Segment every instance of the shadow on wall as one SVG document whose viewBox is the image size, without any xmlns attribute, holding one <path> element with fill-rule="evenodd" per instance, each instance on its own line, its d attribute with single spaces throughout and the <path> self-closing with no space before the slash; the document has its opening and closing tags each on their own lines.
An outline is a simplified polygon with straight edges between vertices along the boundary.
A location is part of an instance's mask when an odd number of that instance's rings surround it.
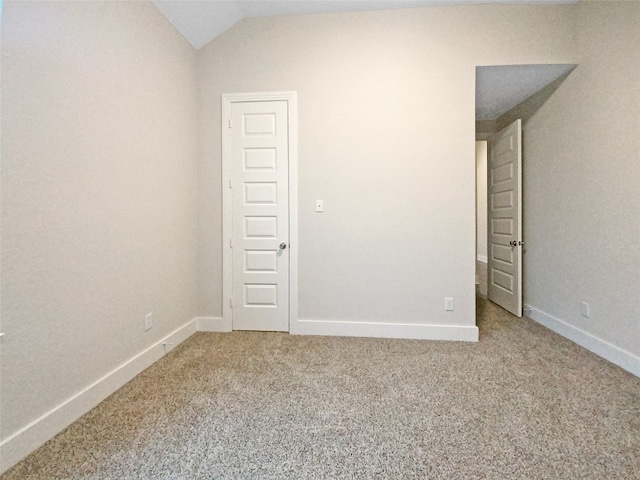
<svg viewBox="0 0 640 480">
<path fill-rule="evenodd" d="M 486 135 L 497 132 L 519 118 L 526 123 L 551 96 L 577 66 L 572 64 L 563 64 L 559 65 L 523 65 L 476 67 L 476 140 L 486 139 Z"/>
</svg>

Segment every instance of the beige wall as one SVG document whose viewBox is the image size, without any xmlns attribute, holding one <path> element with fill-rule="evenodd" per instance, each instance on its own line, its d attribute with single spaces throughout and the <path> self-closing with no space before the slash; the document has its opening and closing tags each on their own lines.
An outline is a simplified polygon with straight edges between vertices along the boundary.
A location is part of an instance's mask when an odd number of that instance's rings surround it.
<svg viewBox="0 0 640 480">
<path fill-rule="evenodd" d="M 2 351 L 1 438 L 7 437 L 196 315 L 221 316 L 221 252 L 220 97 L 222 93 L 296 89 L 299 96 L 299 139 L 300 317 L 304 319 L 356 320 L 473 326 L 475 245 L 474 107 L 476 65 L 551 63 L 580 63 L 579 67 L 525 126 L 525 296 L 528 303 L 637 354 L 640 256 L 639 185 L 638 3 L 596 4 L 581 2 L 576 6 L 480 6 L 253 19 L 246 19 L 196 54 L 149 2 L 5 2 L 2 17 L 2 212 Z M 442 298 L 454 296 L 456 311 L 444 316 Z M 591 303 L 591 319 L 577 316 L 579 301 Z M 143 333 L 143 316 L 154 312 L 154 329 Z M 325 213 L 314 213 L 314 199 L 325 199 Z"/>
<path fill-rule="evenodd" d="M 225 93 L 282 90 L 297 90 L 299 106 L 299 311 L 301 319 L 413 323 L 433 325 L 475 325 L 474 279 L 475 259 L 475 98 L 475 66 L 480 65 L 530 63 L 572 63 L 573 58 L 573 6 L 499 6 L 495 5 L 245 19 L 199 52 L 199 215 L 200 315 L 221 316 L 221 217 L 220 94 Z M 443 312 L 443 297 L 455 298 L 455 312 Z M 314 199 L 324 199 L 325 211 L 321 216 L 314 212 Z"/>
<path fill-rule="evenodd" d="M 578 66 L 527 124 L 524 131 L 525 225 L 526 245 L 524 290 L 527 304 L 615 346 L 640 357 L 640 36 L 640 2 L 579 2 L 576 19 Z M 591 313 L 589 319 L 580 315 L 581 301 L 590 303 Z"/>
<path fill-rule="evenodd" d="M 2 373 L 1 420 L 3 440 L 194 317 L 197 303 L 196 85 L 194 51 L 150 2 L 4 2 L 2 16 L 1 140 L 2 236 L 1 306 L 2 310 Z M 147 334 L 143 330 L 144 314 L 154 312 L 154 326 Z"/>
</svg>

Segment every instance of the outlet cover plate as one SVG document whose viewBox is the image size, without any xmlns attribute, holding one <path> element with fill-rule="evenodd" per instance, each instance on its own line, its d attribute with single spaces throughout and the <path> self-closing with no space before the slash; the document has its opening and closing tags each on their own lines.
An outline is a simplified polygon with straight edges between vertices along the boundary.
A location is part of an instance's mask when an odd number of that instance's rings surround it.
<svg viewBox="0 0 640 480">
<path fill-rule="evenodd" d="M 149 314 L 145 315 L 144 327 L 145 331 L 147 331 L 151 329 L 153 325 L 153 314 L 151 313 L 147 313 Z"/>
<path fill-rule="evenodd" d="M 588 303 L 586 302 L 581 302 L 580 307 L 580 309 L 581 315 L 587 318 L 589 318 L 590 314 L 590 307 Z"/>
<path fill-rule="evenodd" d="M 454 309 L 454 301 L 452 297 L 445 297 L 445 302 L 444 307 L 445 311 L 453 311 Z"/>
</svg>

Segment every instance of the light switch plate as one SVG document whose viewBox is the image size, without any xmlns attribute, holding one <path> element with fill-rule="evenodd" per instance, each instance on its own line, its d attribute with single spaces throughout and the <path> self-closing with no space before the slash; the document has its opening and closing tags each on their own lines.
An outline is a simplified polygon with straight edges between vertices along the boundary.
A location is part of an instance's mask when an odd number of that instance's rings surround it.
<svg viewBox="0 0 640 480">
<path fill-rule="evenodd" d="M 316 200 L 316 212 L 323 212 L 324 210 L 324 204 L 323 200 Z"/>
</svg>

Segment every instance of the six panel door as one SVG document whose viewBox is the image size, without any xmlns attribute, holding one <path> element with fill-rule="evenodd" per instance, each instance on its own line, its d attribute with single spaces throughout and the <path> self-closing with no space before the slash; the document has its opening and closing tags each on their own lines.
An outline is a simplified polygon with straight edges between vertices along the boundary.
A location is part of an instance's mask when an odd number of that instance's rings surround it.
<svg viewBox="0 0 640 480">
<path fill-rule="evenodd" d="M 232 102 L 229 138 L 229 152 L 231 156 L 232 220 L 232 257 L 233 265 L 232 298 L 233 330 L 289 331 L 289 280 L 288 135 L 287 101 Z"/>
<path fill-rule="evenodd" d="M 488 166 L 488 256 L 488 295 L 490 300 L 517 316 L 522 317 L 522 234 L 521 191 L 521 121 L 519 119 L 492 137 Z"/>
</svg>

